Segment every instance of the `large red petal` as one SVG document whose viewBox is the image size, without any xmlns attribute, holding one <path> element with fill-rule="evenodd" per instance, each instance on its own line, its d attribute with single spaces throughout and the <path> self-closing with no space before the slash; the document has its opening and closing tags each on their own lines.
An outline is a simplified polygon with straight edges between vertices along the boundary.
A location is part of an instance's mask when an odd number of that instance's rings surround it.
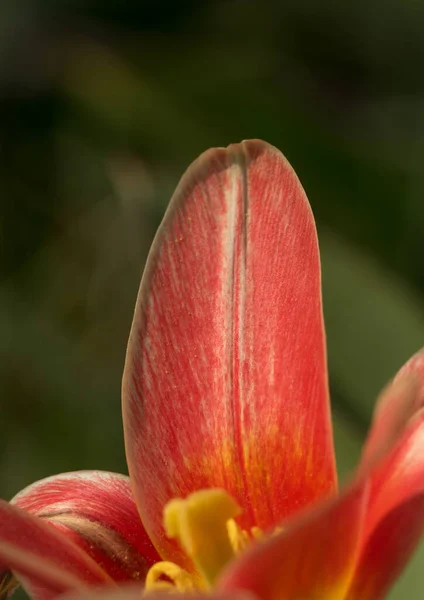
<svg viewBox="0 0 424 600">
<path fill-rule="evenodd" d="M 37 590 L 37 596 L 44 598 L 51 598 L 65 592 L 83 590 L 88 586 L 113 585 L 112 581 L 99 565 L 94 562 L 85 552 L 50 525 L 42 520 L 26 513 L 20 509 L 0 500 L 0 562 L 15 571 L 23 581 L 25 586 L 32 590 Z"/>
<path fill-rule="evenodd" d="M 206 152 L 188 169 L 176 191 L 153 244 L 139 294 L 128 348 L 123 385 L 123 407 L 127 456 L 137 502 L 144 523 L 155 544 L 166 556 L 173 556 L 172 549 L 163 537 L 162 509 L 169 500 L 201 488 L 216 487 L 227 489 L 244 509 L 244 526 L 269 527 L 335 489 L 335 474 L 327 384 L 326 359 L 321 304 L 319 255 L 313 217 L 307 198 L 291 166 L 279 151 L 261 141 L 252 141 Z"/>
<path fill-rule="evenodd" d="M 364 482 L 348 490 L 341 496 L 313 511 L 308 511 L 281 533 L 257 544 L 237 561 L 231 565 L 218 583 L 218 588 L 227 590 L 244 589 L 252 592 L 263 600 L 269 600 L 319 598 L 343 599 L 351 581 L 356 564 L 368 496 L 368 484 Z"/>
<path fill-rule="evenodd" d="M 160 559 L 149 538 L 142 524 L 132 495 L 129 478 L 118 474 L 96 471 L 83 471 L 53 476 L 35 483 L 21 492 L 11 502 L 30 513 L 44 518 L 54 525 L 79 545 L 116 581 L 139 579 L 143 581 L 149 567 Z"/>
<path fill-rule="evenodd" d="M 424 532 L 424 407 L 424 352 L 420 351 L 400 371 L 391 387 L 387 388 L 376 410 L 372 428 L 366 444 L 361 467 L 362 475 L 368 471 L 371 479 L 370 503 L 366 521 L 361 558 L 348 600 L 364 600 L 381 598 L 399 575 Z"/>
</svg>

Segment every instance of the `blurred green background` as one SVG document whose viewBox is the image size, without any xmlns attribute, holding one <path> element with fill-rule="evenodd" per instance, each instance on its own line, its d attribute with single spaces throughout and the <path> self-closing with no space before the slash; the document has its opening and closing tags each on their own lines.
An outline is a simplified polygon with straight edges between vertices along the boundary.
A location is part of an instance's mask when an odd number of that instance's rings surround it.
<svg viewBox="0 0 424 600">
<path fill-rule="evenodd" d="M 263 138 L 280 148 L 293 164 L 309 196 L 318 224 L 322 254 L 326 324 L 339 470 L 344 478 L 355 467 L 377 393 L 407 358 L 424 344 L 424 204 L 423 200 L 424 102 L 424 2 L 379 0 L 368 2 L 229 0 L 222 1 L 16 0 L 0 4 L 0 387 L 2 430 L 0 438 L 0 496 L 9 497 L 36 479 L 56 472 L 86 468 L 126 471 L 120 415 L 120 380 L 133 307 L 146 254 L 174 187 L 185 168 L 203 149 L 253 137 Z M 419 596 L 424 589 L 421 549 L 390 597 L 396 599 Z"/>
</svg>

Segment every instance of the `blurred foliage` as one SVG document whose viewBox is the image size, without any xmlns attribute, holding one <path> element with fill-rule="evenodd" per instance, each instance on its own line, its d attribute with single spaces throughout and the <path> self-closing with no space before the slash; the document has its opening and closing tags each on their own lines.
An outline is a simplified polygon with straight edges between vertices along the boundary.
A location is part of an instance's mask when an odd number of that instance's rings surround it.
<svg viewBox="0 0 424 600">
<path fill-rule="evenodd" d="M 203 149 L 257 136 L 284 150 L 306 188 L 317 219 L 322 251 L 324 299 L 339 468 L 344 477 L 354 468 L 378 392 L 405 360 L 424 343 L 423 295 L 424 291 L 424 204 L 423 200 L 424 102 L 424 4 L 415 0 L 342 3 L 333 2 L 240 0 L 167 2 L 18 0 L 0 5 L 0 353 L 0 392 L 3 430 L 0 445 L 1 496 L 8 497 L 32 481 L 55 472 L 87 468 L 126 471 L 120 416 L 120 380 L 133 306 L 146 254 L 167 202 L 183 170 Z M 392 594 L 392 599 L 416 596 L 424 587 L 424 579 L 419 567 L 421 550 Z"/>
</svg>

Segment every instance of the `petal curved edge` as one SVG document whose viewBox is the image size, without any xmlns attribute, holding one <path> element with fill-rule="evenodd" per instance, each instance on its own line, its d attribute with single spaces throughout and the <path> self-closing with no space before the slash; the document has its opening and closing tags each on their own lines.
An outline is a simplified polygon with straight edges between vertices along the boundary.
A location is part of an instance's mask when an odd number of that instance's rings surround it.
<svg viewBox="0 0 424 600">
<path fill-rule="evenodd" d="M 297 518 L 282 532 L 258 543 L 230 565 L 218 583 L 218 589 L 231 590 L 244 589 L 252 592 L 263 600 L 279 600 L 283 598 L 325 598 L 329 600 L 344 600 L 355 570 L 369 494 L 369 486 L 364 479 L 361 483 L 347 490 L 340 496 L 311 511 L 307 510 L 304 515 Z"/>
<path fill-rule="evenodd" d="M 143 581 L 150 566 L 160 559 L 142 524 L 133 498 L 129 478 L 119 474 L 97 471 L 81 471 L 57 475 L 39 481 L 26 488 L 13 498 L 12 503 L 30 513 L 43 518 L 53 525 L 78 545 L 116 581 L 122 582 L 135 579 Z"/>
<path fill-rule="evenodd" d="M 326 356 L 321 300 L 320 262 L 314 219 L 306 196 L 292 167 L 278 150 L 262 141 L 248 141 L 222 149 L 211 149 L 199 157 L 182 177 L 152 246 L 138 296 L 127 352 L 123 383 L 123 411 L 127 458 L 136 499 L 145 527 L 162 554 L 172 559 L 173 549 L 164 538 L 161 509 L 174 497 L 184 497 L 199 489 L 213 487 L 225 488 L 244 509 L 241 525 L 268 528 L 336 489 L 336 478 L 328 394 Z"/>
<path fill-rule="evenodd" d="M 369 474 L 372 482 L 370 508 L 367 518 L 367 528 L 369 532 L 393 510 L 403 503 L 424 492 L 424 353 L 423 350 L 405 364 L 394 380 L 400 382 L 406 378 L 415 377 L 412 394 L 409 384 L 403 388 L 405 394 L 394 398 L 394 402 L 398 408 L 398 425 L 394 430 L 396 434 L 388 436 L 391 440 L 384 453 L 375 464 Z M 388 411 L 390 407 L 388 402 L 383 409 Z"/>
<path fill-rule="evenodd" d="M 379 463 L 370 475 L 371 486 L 369 507 L 366 519 L 360 559 L 348 598 L 350 600 L 372 600 L 382 597 L 398 577 L 422 537 L 424 530 L 424 409 L 421 409 L 410 421 L 391 450 Z"/>
<path fill-rule="evenodd" d="M 371 469 L 376 462 L 389 451 L 391 446 L 395 444 L 408 422 L 424 405 L 424 348 L 413 356 L 400 370 L 392 383 L 388 385 L 381 395 L 374 411 L 373 420 L 370 432 L 365 442 L 360 465 L 361 472 Z"/>
<path fill-rule="evenodd" d="M 37 597 L 52 597 L 68 591 L 78 591 L 90 586 L 113 585 L 113 582 L 100 566 L 93 561 L 90 557 L 71 541 L 57 531 L 49 524 L 0 499 L 0 562 L 16 573 L 26 589 L 38 589 Z"/>
</svg>

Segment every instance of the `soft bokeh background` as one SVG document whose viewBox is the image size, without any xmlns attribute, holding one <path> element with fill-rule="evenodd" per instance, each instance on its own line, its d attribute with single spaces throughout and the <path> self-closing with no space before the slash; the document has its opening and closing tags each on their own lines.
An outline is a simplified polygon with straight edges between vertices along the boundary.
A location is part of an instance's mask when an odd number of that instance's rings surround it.
<svg viewBox="0 0 424 600">
<path fill-rule="evenodd" d="M 181 2 L 102 0 L 15 0 L 0 4 L 0 388 L 2 431 L 0 438 L 0 493 L 7 498 L 37 478 L 61 471 L 90 468 L 126 471 L 120 415 L 120 379 L 134 302 L 146 254 L 170 195 L 184 169 L 203 149 L 252 137 L 264 138 L 282 149 L 297 170 L 311 201 L 318 223 L 323 262 L 324 300 L 339 469 L 345 478 L 356 462 L 377 392 L 411 354 L 424 344 L 424 204 L 423 200 L 424 104 L 424 2 L 377 0 L 370 2 L 227 0 L 219 2 L 187 0 Z M 391 595 L 392 600 L 419 596 L 424 588 L 421 550 Z"/>
</svg>

